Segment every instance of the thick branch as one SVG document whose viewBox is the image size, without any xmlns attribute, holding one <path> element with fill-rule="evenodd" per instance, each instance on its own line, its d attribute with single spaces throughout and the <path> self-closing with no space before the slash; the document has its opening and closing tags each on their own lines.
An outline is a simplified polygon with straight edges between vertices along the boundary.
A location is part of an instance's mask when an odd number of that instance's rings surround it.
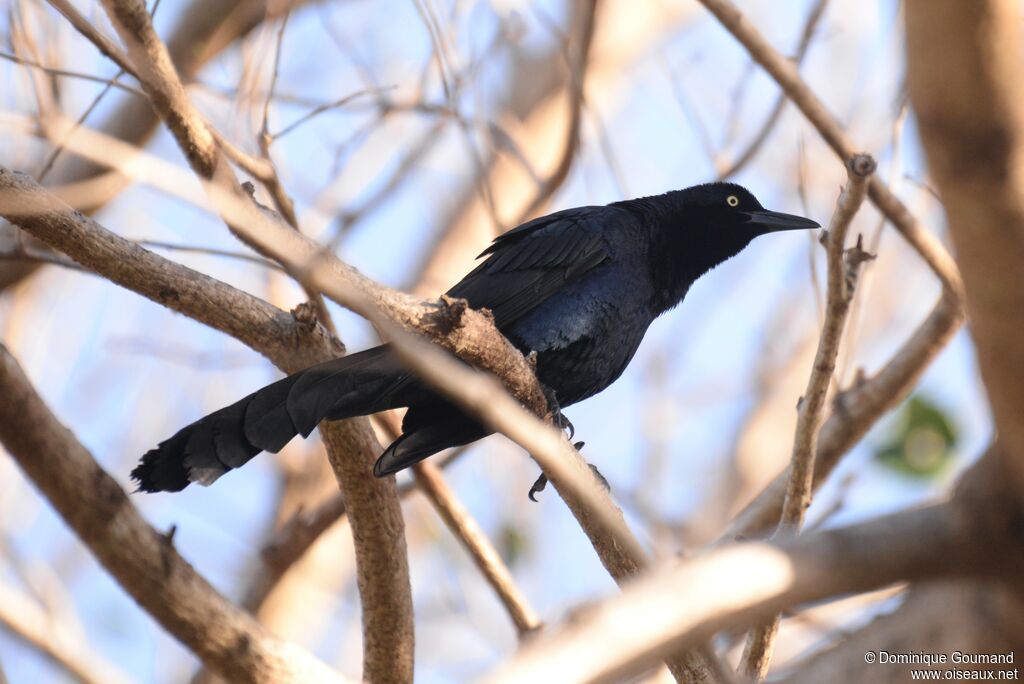
<svg viewBox="0 0 1024 684">
<path fill-rule="evenodd" d="M 0 168 L 0 215 L 23 230 L 101 276 L 160 304 L 237 338 L 289 373 L 344 353 L 344 348 L 313 320 L 281 311 L 266 302 L 213 278 L 168 260 L 106 229 L 89 217 L 72 209 L 35 183 L 28 175 Z"/>
<path fill-rule="evenodd" d="M 1004 560 L 1001 553 L 969 525 L 963 524 L 953 505 L 948 504 L 894 515 L 850 527 L 802 536 L 775 543 L 748 543 L 722 548 L 662 570 L 639 581 L 581 616 L 547 632 L 544 640 L 528 645 L 515 659 L 484 680 L 490 684 L 532 681 L 614 682 L 653 664 L 657 658 L 682 648 L 725 628 L 742 625 L 795 605 L 847 593 L 865 591 L 907 579 L 992 572 Z"/>
<path fill-rule="evenodd" d="M 373 681 L 411 681 L 413 666 L 413 635 L 412 602 L 402 516 L 393 478 L 374 479 L 367 474 L 380 449 L 366 418 L 325 425 L 323 434 L 332 466 L 346 500 L 356 550 L 358 583 L 362 600 L 364 637 L 364 678 Z M 152 25 L 144 4 L 137 0 L 105 0 L 104 7 L 138 71 L 142 85 L 158 115 L 163 119 L 198 177 L 213 182 L 213 192 L 218 210 L 234 233 L 251 245 L 266 246 L 257 236 L 276 233 L 306 248 L 305 263 L 320 250 L 274 215 L 273 219 L 247 200 L 221 153 L 212 132 L 189 100 L 163 44 Z M 299 278 L 308 291 L 317 291 L 316 280 Z M 241 216 L 232 221 L 228 206 L 237 209 L 241 200 Z M 291 273 L 304 273 L 304 266 L 291 261 Z"/>
<path fill-rule="evenodd" d="M 891 653 L 1006 653 L 1024 654 L 1024 605 L 1012 589 L 983 580 L 919 583 L 911 586 L 899 608 L 878 618 L 860 630 L 840 640 L 833 646 L 787 668 L 780 676 L 789 684 L 820 684 L 824 682 L 870 682 L 874 684 L 906 684 L 909 676 L 906 668 L 897 666 L 887 667 L 865 662 L 865 653 L 876 655 L 879 647 Z M 956 665 L 962 679 L 985 679 L 985 671 L 993 669 L 992 664 Z"/>
<path fill-rule="evenodd" d="M 648 564 L 647 556 L 625 522 L 622 514 L 562 432 L 539 420 L 514 400 L 494 378 L 466 368 L 415 336 L 405 332 L 378 314 L 371 313 L 370 319 L 381 330 L 390 333 L 397 352 L 410 369 L 491 428 L 507 436 L 521 446 L 535 459 L 567 505 L 590 540 L 605 568 L 620 585 L 646 568 Z M 709 668 L 719 669 L 714 653 L 703 644 L 694 652 L 670 658 L 667 664 L 679 681 L 705 680 L 713 676 Z"/>
<path fill-rule="evenodd" d="M 5 347 L 0 347 L 0 440 L 14 459 L 93 554 L 140 605 L 211 668 L 230 681 L 273 682 L 341 682 L 341 677 L 306 651 L 266 633 L 256 621 L 223 598 L 175 551 L 171 537 L 156 532 L 145 522 L 118 485 L 46 407 Z"/>
<path fill-rule="evenodd" d="M 1024 494 L 1024 281 L 1020 274 L 1024 258 L 1024 107 L 1020 99 L 1020 83 L 1024 75 L 1019 58 L 1022 38 L 1017 4 L 1008 0 L 978 0 L 968 3 L 938 0 L 926 3 L 915 1 L 907 3 L 907 82 L 931 171 L 941 194 L 967 287 L 967 302 L 980 368 L 1006 459 L 1007 475 L 1016 481 L 1017 491 Z"/>
</svg>

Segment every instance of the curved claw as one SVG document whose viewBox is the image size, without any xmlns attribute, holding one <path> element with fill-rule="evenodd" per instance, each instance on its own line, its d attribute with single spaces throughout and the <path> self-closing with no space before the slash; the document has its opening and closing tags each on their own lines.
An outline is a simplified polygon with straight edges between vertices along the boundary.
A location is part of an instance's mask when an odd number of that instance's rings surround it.
<svg viewBox="0 0 1024 684">
<path fill-rule="evenodd" d="M 544 490 L 548 482 L 548 478 L 542 473 L 537 479 L 531 487 L 528 493 L 528 498 L 534 502 L 538 502 L 534 495 Z"/>
<path fill-rule="evenodd" d="M 575 435 L 575 429 L 573 423 L 563 414 L 559 411 L 559 419 L 562 428 L 568 430 L 568 438 L 571 442 Z"/>
</svg>

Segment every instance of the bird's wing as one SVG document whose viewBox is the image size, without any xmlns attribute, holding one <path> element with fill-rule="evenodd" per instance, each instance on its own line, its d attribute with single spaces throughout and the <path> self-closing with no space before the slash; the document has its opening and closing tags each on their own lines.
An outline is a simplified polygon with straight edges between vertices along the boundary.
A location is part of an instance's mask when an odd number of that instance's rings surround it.
<svg viewBox="0 0 1024 684">
<path fill-rule="evenodd" d="M 501 235 L 480 255 L 488 258 L 447 292 L 451 296 L 466 299 L 473 308 L 487 308 L 493 313 L 496 325 L 499 329 L 514 322 L 549 298 L 568 282 L 576 279 L 609 259 L 606 242 L 598 230 L 584 228 L 583 223 L 602 218 L 608 207 L 583 207 L 559 212 L 531 221 Z"/>
</svg>

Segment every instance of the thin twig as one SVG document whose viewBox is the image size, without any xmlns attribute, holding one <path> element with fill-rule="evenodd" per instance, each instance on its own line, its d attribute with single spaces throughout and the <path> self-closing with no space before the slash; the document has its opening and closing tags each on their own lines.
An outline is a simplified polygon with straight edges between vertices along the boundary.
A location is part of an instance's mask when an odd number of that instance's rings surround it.
<svg viewBox="0 0 1024 684">
<path fill-rule="evenodd" d="M 856 293 L 850 315 L 850 320 L 842 362 L 838 366 L 839 370 L 836 376 L 837 381 L 842 383 L 845 379 L 849 378 L 860 327 L 864 303 L 870 299 L 877 269 L 866 268 Z M 906 118 L 909 112 L 909 104 L 905 97 L 901 97 L 897 113 L 893 122 L 892 131 L 891 154 L 887 172 L 894 191 L 900 188 L 902 176 L 902 156 L 901 146 Z M 884 216 L 880 216 L 873 232 L 867 242 L 867 251 L 872 254 L 879 254 L 882 239 L 887 221 Z"/>
<path fill-rule="evenodd" d="M 541 628 L 541 619 L 516 584 L 509 569 L 492 543 L 447 483 L 442 473 L 443 464 L 434 464 L 429 460 L 413 465 L 414 482 L 440 516 L 449 530 L 459 541 L 470 555 L 481 573 L 494 590 L 516 627 L 521 638 Z M 400 423 L 394 411 L 376 416 L 378 425 L 382 427 L 390 439 L 397 439 L 401 432 Z"/>
<path fill-rule="evenodd" d="M 96 108 L 104 97 L 115 85 L 119 83 L 118 79 L 126 72 L 119 70 L 111 79 L 107 81 L 106 86 L 98 93 L 90 104 L 82 113 L 68 132 L 67 136 L 74 135 L 75 131 L 83 124 L 89 116 Z M 42 182 L 54 165 L 66 146 L 66 139 L 58 144 L 44 164 L 41 170 L 37 176 L 38 180 Z"/>
<path fill-rule="evenodd" d="M 847 163 L 849 179 L 840 196 L 827 233 L 822 236 L 827 252 L 827 298 L 825 318 L 807 387 L 800 403 L 787 488 L 778 529 L 779 534 L 792 535 L 799 531 L 812 498 L 815 453 L 827 394 L 835 368 L 841 339 L 853 295 L 853 287 L 859 267 L 866 258 L 862 256 L 861 241 L 848 253 L 844 253 L 845 239 L 852 220 L 866 196 L 867 181 L 875 169 L 875 161 L 869 155 L 858 155 Z M 755 681 L 763 680 L 767 672 L 781 616 L 777 614 L 768 622 L 755 626 L 748 637 L 739 670 L 742 675 Z"/>
<path fill-rule="evenodd" d="M 718 180 L 725 180 L 737 174 L 755 157 L 769 137 L 779 120 L 788 100 L 785 93 L 780 93 L 764 122 L 748 144 L 725 169 L 720 170 L 718 174 Z M 805 22 L 794 60 L 795 67 L 799 68 L 807 54 L 816 30 L 824 13 L 828 0 L 818 0 L 811 10 Z"/>
<path fill-rule="evenodd" d="M 846 160 L 857 154 L 857 149 L 838 122 L 829 112 L 824 104 L 802 79 L 792 62 L 781 55 L 745 16 L 728 0 L 699 0 L 747 50 L 753 59 L 759 63 L 780 86 L 788 97 L 814 126 L 825 141 L 841 159 Z M 945 289 L 951 290 L 955 297 L 962 298 L 963 285 L 955 262 L 935 236 L 925 231 L 905 206 L 877 176 L 872 176 L 868 189 L 869 197 L 882 213 L 890 220 L 941 280 Z"/>
<path fill-rule="evenodd" d="M 819 486 L 841 457 L 868 429 L 880 415 L 904 398 L 930 362 L 952 337 L 964 319 L 962 282 L 954 261 L 938 240 L 924 229 L 904 205 L 877 176 L 871 176 L 867 195 L 931 268 L 943 283 L 943 293 L 929 315 L 880 372 L 839 393 L 836 399 L 836 408 L 821 430 L 815 468 L 814 487 Z M 737 39 L 780 86 L 839 157 L 846 161 L 857 151 L 840 125 L 801 78 L 791 62 L 774 49 L 754 25 L 727 0 L 700 0 Z M 738 517 L 722 537 L 728 539 L 757 535 L 778 523 L 789 478 L 783 472 Z"/>
<path fill-rule="evenodd" d="M 145 98 L 145 93 L 137 87 L 117 81 L 117 75 L 110 78 L 47 66 L 39 63 L 4 51 L 0 51 L 0 58 L 6 59 L 21 65 L 41 70 L 49 74 L 95 82 L 110 86 Z"/>
<path fill-rule="evenodd" d="M 134 77 L 138 78 L 135 68 L 124 52 L 111 40 L 97 30 L 91 21 L 84 17 L 69 0 L 47 0 L 49 4 L 67 19 L 77 31 L 89 40 L 100 52 L 113 61 L 124 71 Z"/>
<path fill-rule="evenodd" d="M 75 638 L 74 630 L 51 611 L 46 610 L 29 597 L 4 584 L 0 584 L 0 623 L 13 635 L 37 650 L 76 680 L 84 684 L 128 684 L 132 680 L 115 665 L 104 658 L 98 653 L 89 649 L 83 638 Z"/>
<path fill-rule="evenodd" d="M 355 208 L 341 212 L 336 221 L 328 246 L 333 251 L 355 226 L 382 205 L 409 176 L 419 163 L 434 147 L 440 140 L 448 123 L 447 119 L 442 118 L 437 120 L 421 138 L 410 146 L 389 178 L 375 191 Z"/>
<path fill-rule="evenodd" d="M 528 635 L 541 627 L 540 617 L 528 602 L 515 582 L 508 567 L 501 558 L 496 549 L 467 510 L 447 484 L 438 467 L 429 462 L 422 462 L 413 467 L 417 484 L 454 535 L 469 553 L 486 581 L 490 584 L 512 619 L 521 637 Z"/>
<path fill-rule="evenodd" d="M 581 25 L 574 58 L 570 62 L 570 78 L 567 93 L 569 100 L 570 119 L 561 155 L 554 169 L 541 185 L 534 196 L 520 214 L 515 224 L 522 223 L 536 214 L 563 184 L 567 178 L 580 144 L 580 133 L 582 125 L 582 109 L 585 96 L 585 83 L 590 54 L 595 29 L 598 4 L 597 0 L 589 0 L 584 3 L 585 11 L 580 19 Z"/>
<path fill-rule="evenodd" d="M 290 5 L 285 11 L 281 21 L 277 36 L 271 81 L 263 108 L 261 125 L 257 140 L 261 152 L 264 171 L 260 179 L 270 195 L 278 212 L 287 224 L 298 232 L 300 228 L 293 201 L 285 189 L 270 153 L 270 149 L 272 141 L 269 134 L 269 121 L 270 105 L 275 93 L 279 72 L 284 37 L 291 11 Z M 333 333 L 337 333 L 332 317 L 321 294 L 305 284 L 301 283 L 308 299 L 315 309 L 317 316 L 327 329 Z M 242 158 L 240 151 L 232 145 L 228 154 L 235 153 L 235 158 Z"/>
<path fill-rule="evenodd" d="M 211 255 L 246 261 L 271 269 L 282 270 L 280 265 L 275 262 L 249 254 L 216 248 L 188 245 L 151 240 L 132 240 L 137 244 L 144 246 L 173 251 Z"/>
<path fill-rule="evenodd" d="M 381 88 L 360 90 L 349 94 L 332 102 L 321 104 L 310 111 L 278 132 L 269 135 L 271 141 L 276 141 L 283 137 L 305 123 L 319 115 L 330 110 L 343 107 L 353 101 L 363 97 L 374 95 L 378 96 L 382 93 L 388 90 L 394 89 L 394 85 Z"/>
</svg>

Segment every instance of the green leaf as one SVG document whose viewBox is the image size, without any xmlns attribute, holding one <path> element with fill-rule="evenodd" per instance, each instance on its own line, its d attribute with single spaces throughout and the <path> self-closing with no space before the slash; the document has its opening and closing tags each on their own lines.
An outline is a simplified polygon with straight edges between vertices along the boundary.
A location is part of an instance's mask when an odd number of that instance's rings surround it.
<svg viewBox="0 0 1024 684">
<path fill-rule="evenodd" d="M 895 427 L 883 445 L 876 450 L 875 457 L 879 462 L 893 470 L 913 477 L 930 478 L 939 475 L 952 461 L 958 438 L 958 430 L 945 411 L 927 398 L 916 394 L 901 407 Z"/>
</svg>

